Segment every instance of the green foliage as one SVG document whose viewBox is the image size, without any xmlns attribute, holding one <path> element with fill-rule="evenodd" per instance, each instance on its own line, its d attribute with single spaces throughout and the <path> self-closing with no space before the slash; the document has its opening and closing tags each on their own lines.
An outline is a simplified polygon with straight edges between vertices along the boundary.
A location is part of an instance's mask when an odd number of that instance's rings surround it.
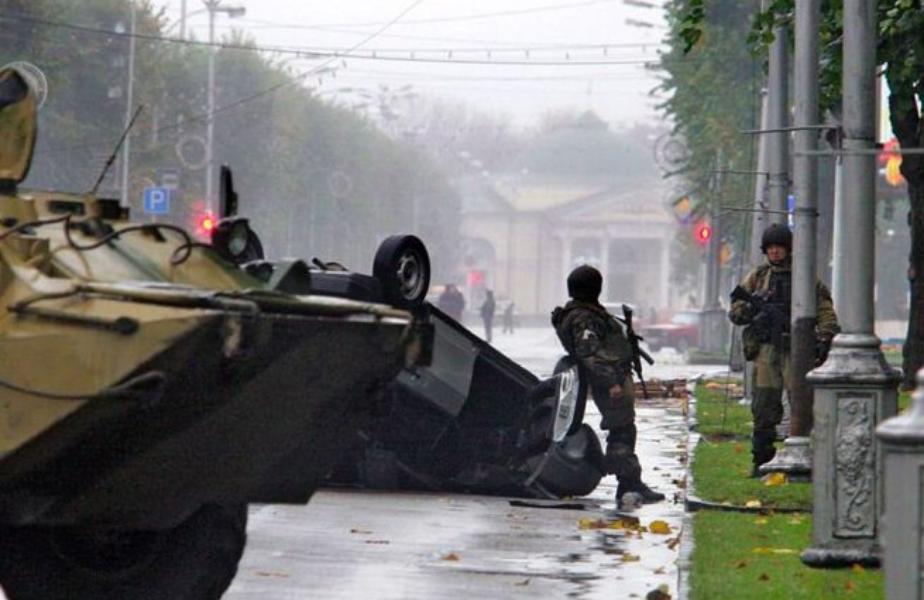
<svg viewBox="0 0 924 600">
<path fill-rule="evenodd" d="M 458 246 L 458 199 L 441 172 L 411 144 L 387 135 L 360 115 L 318 100 L 301 76 L 267 54 L 223 47 L 216 55 L 216 106 L 220 108 L 215 119 L 215 163 L 233 167 L 242 213 L 253 220 L 271 256 L 289 255 L 337 260 L 359 271 L 369 272 L 376 244 L 385 236 L 410 230 L 416 205 L 421 233 L 430 249 L 437 279 L 451 279 Z M 25 59 L 38 65 L 48 76 L 50 95 L 40 117 L 38 150 L 26 186 L 65 189 L 90 189 L 121 132 L 126 112 L 128 37 L 104 34 L 129 25 L 129 0 L 13 0 L 4 4 L 3 15 L 15 17 L 0 28 L 0 63 Z M 132 133 L 131 205 L 139 211 L 142 189 L 156 182 L 159 169 L 183 167 L 176 150 L 180 141 L 206 137 L 207 71 L 209 48 L 198 45 L 136 39 L 134 104 L 146 106 Z M 174 222 L 190 228 L 191 213 L 204 193 L 204 169 L 181 168 L 183 197 L 175 206 Z M 138 33 L 169 38 L 177 33 L 151 1 L 138 3 Z M 112 172 L 100 190 L 106 194 L 118 194 L 118 178 Z M 237 31 L 224 40 L 236 46 L 253 45 L 253 41 Z M 101 32 L 62 27 L 61 23 L 105 31 Z M 194 159 L 195 143 L 186 153 Z"/>
<path fill-rule="evenodd" d="M 723 0 L 707 3 L 702 0 L 675 0 L 667 5 L 670 30 L 667 41 L 670 49 L 662 57 L 662 90 L 668 98 L 660 107 L 674 124 L 673 139 L 685 148 L 684 155 L 667 166 L 681 183 L 679 192 L 689 194 L 695 205 L 695 212 L 704 215 L 710 213 L 709 207 L 722 208 L 722 240 L 730 244 L 739 257 L 744 256 L 748 241 L 750 217 L 748 213 L 727 210 L 727 207 L 750 207 L 755 178 L 745 172 L 753 171 L 755 153 L 753 136 L 744 135 L 741 131 L 756 128 L 759 120 L 759 95 L 762 76 L 759 63 L 750 58 L 747 40 L 753 5 L 735 0 Z M 685 279 L 674 283 L 697 289 L 696 265 L 702 261 L 688 231 L 681 230 L 673 255 L 681 260 L 676 271 L 685 275 Z M 737 262 L 733 260 L 725 267 L 727 271 L 736 270 Z M 735 277 L 738 273 L 726 273 L 726 277 Z"/>
<path fill-rule="evenodd" d="M 749 441 L 743 440 L 728 440 L 704 437 L 695 448 L 692 469 L 696 496 L 708 501 L 743 506 L 754 500 L 758 500 L 763 508 L 791 508 L 805 510 L 810 510 L 812 505 L 812 485 L 808 483 L 798 483 L 788 482 L 774 486 L 767 486 L 762 479 L 749 477 L 752 467 Z"/>
<path fill-rule="evenodd" d="M 859 567 L 844 569 L 813 569 L 802 564 L 798 554 L 810 544 L 812 518 L 808 515 L 772 515 L 762 516 L 702 511 L 695 515 L 693 526 L 695 544 L 692 555 L 691 587 L 693 600 L 739 600 L 751 598 L 765 600 L 813 600 L 823 598 L 880 599 L 884 597 L 884 577 L 881 571 L 863 569 Z"/>
</svg>

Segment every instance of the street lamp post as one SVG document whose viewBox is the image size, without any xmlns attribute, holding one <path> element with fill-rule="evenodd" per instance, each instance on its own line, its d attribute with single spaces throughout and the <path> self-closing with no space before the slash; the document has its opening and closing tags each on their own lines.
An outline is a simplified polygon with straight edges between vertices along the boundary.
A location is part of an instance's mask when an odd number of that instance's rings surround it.
<svg viewBox="0 0 924 600">
<path fill-rule="evenodd" d="M 214 46 L 215 16 L 216 12 L 224 12 L 231 18 L 243 16 L 246 12 L 246 8 L 239 6 L 223 6 L 220 0 L 203 0 L 205 6 L 209 13 L 209 46 L 207 97 L 207 123 L 205 199 L 207 208 L 211 211 L 215 203 L 213 196 L 213 155 L 215 95 L 215 50 Z"/>
<path fill-rule="evenodd" d="M 129 191 L 130 177 L 130 150 L 131 134 L 127 130 L 131 123 L 134 111 L 133 102 L 135 58 L 136 46 L 135 42 L 137 14 L 135 0 L 130 1 L 130 14 L 128 72 L 128 81 L 126 95 L 126 109 L 125 124 L 126 132 L 123 150 L 120 203 L 124 206 L 128 206 L 130 197 Z"/>
</svg>

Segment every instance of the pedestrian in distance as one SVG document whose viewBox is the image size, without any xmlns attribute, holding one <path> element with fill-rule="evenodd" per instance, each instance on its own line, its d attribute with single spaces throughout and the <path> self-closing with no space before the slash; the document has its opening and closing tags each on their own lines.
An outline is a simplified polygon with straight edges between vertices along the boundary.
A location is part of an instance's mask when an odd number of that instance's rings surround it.
<svg viewBox="0 0 924 600">
<path fill-rule="evenodd" d="M 749 272 L 732 294 L 729 318 L 733 324 L 746 326 L 742 333 L 742 343 L 745 359 L 754 362 L 754 381 L 751 405 L 753 419 L 752 450 L 752 477 L 758 477 L 760 466 L 772 460 L 776 453 L 776 429 L 783 417 L 782 392 L 790 387 L 790 335 L 792 279 L 791 274 L 792 232 L 783 224 L 772 224 L 762 233 L 761 250 L 766 256 L 766 261 Z M 816 281 L 817 319 L 815 333 L 816 366 L 824 362 L 833 338 L 840 331 L 830 292 L 821 281 Z"/>
<path fill-rule="evenodd" d="M 564 307 L 557 307 L 552 314 L 552 324 L 566 352 L 579 365 L 582 376 L 586 376 L 589 392 L 602 417 L 601 428 L 607 432 L 604 466 L 607 474 L 614 474 L 618 482 L 616 497 L 617 505 L 621 507 L 627 494 L 631 492 L 646 503 L 664 500 L 664 495 L 649 488 L 641 479 L 642 468 L 635 450 L 637 434 L 634 405 L 634 385 L 632 375 L 633 350 L 625 327 L 598 302 L 602 286 L 602 277 L 598 269 L 582 264 L 568 275 L 567 284 L 570 299 Z"/>
<path fill-rule="evenodd" d="M 492 340 L 492 329 L 494 316 L 496 308 L 496 304 L 492 290 L 486 290 L 485 300 L 484 301 L 480 308 L 480 314 L 483 321 L 485 333 L 485 339 L 490 343 Z"/>
<path fill-rule="evenodd" d="M 514 312 L 515 306 L 514 302 L 510 302 L 505 309 L 503 313 L 503 318 L 502 322 L 503 328 L 503 333 L 514 333 Z"/>
<path fill-rule="evenodd" d="M 465 301 L 464 297 L 454 284 L 448 283 L 443 291 L 437 299 L 437 307 L 449 316 L 456 321 L 461 323 L 463 313 L 465 306 Z"/>
</svg>

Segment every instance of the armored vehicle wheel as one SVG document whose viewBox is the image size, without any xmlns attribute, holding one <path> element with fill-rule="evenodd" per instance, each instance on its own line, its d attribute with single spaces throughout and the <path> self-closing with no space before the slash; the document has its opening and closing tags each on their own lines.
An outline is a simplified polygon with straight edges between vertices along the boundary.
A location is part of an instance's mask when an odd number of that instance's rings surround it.
<svg viewBox="0 0 924 600">
<path fill-rule="evenodd" d="M 395 306 L 403 308 L 413 308 L 423 303 L 429 287 L 430 277 L 430 260 L 425 246 L 420 239 L 412 235 L 397 235 L 386 238 L 379 247 L 374 258 L 373 276 L 381 282 L 386 301 Z"/>
<path fill-rule="evenodd" d="M 0 585 L 11 600 L 88 600 L 92 599 L 149 600 L 158 599 L 211 600 L 220 598 L 234 577 L 246 538 L 246 505 L 226 506 L 212 504 L 204 506 L 177 527 L 169 530 L 119 532 L 57 527 L 0 529 Z"/>
</svg>

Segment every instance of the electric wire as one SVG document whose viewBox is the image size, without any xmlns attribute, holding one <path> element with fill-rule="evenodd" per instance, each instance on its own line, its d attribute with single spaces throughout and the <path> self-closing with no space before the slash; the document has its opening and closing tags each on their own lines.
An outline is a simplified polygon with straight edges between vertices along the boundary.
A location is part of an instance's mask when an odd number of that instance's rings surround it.
<svg viewBox="0 0 924 600">
<path fill-rule="evenodd" d="M 326 47 L 244 44 L 225 42 L 210 42 L 167 37 L 159 35 L 111 31 L 102 28 L 0 12 L 0 21 L 10 21 L 38 26 L 76 31 L 82 33 L 122 39 L 134 39 L 142 41 L 225 50 L 252 52 L 262 52 L 294 56 L 307 59 L 340 58 L 371 60 L 397 60 L 417 62 L 456 64 L 489 64 L 512 65 L 536 64 L 540 66 L 586 64 L 641 64 L 655 59 L 617 60 L 573 60 L 569 58 L 556 61 L 518 61 L 484 60 L 441 58 L 394 57 L 380 53 L 437 54 L 449 55 L 479 53 L 521 53 L 578 50 L 596 50 L 608 55 L 608 48 L 627 47 L 658 47 L 657 43 L 613 44 L 579 44 L 554 47 L 540 47 L 524 46 L 516 48 L 420 48 L 399 49 L 379 48 L 364 50 L 370 54 L 355 54 L 356 46 L 340 47 Z"/>
<path fill-rule="evenodd" d="M 534 7 L 522 9 L 518 9 L 442 17 L 410 19 L 403 21 L 401 25 L 410 25 L 440 23 L 457 22 L 476 20 L 491 19 L 500 17 L 519 16 L 553 11 L 566 10 L 600 4 L 613 4 L 618 0 L 584 0 L 579 2 Z M 315 25 L 311 27 L 371 27 L 383 25 L 381 21 L 373 22 L 331 23 Z M 262 22 L 269 27 L 298 28 L 300 26 L 269 21 Z M 258 19 L 251 22 L 259 23 Z"/>
<path fill-rule="evenodd" d="M 150 371 L 131 378 L 120 384 L 106 388 L 98 392 L 85 394 L 69 394 L 44 391 L 17 384 L 4 379 L 0 379 L 0 387 L 32 396 L 56 400 L 68 400 L 81 401 L 103 399 L 113 399 L 122 398 L 142 387 L 151 387 L 156 389 L 158 397 L 167 384 L 167 375 L 160 371 Z"/>
<path fill-rule="evenodd" d="M 215 119 L 215 115 L 223 113 L 263 97 L 271 95 L 284 88 L 295 85 L 310 76 L 314 75 L 337 59 L 331 58 L 314 68 L 299 74 L 292 75 L 289 79 L 214 109 L 212 113 L 211 120 Z M 385 30 L 424 1 L 422 0 L 414 0 L 389 23 L 351 47 L 351 51 L 358 49 L 376 37 L 379 33 Z M 190 123 L 210 121 L 209 112 L 191 116 L 182 123 L 163 126 L 153 131 L 161 133 L 181 128 Z M 97 147 L 102 141 L 96 141 L 64 148 L 62 147 L 44 150 L 35 154 L 46 154 Z"/>
</svg>

